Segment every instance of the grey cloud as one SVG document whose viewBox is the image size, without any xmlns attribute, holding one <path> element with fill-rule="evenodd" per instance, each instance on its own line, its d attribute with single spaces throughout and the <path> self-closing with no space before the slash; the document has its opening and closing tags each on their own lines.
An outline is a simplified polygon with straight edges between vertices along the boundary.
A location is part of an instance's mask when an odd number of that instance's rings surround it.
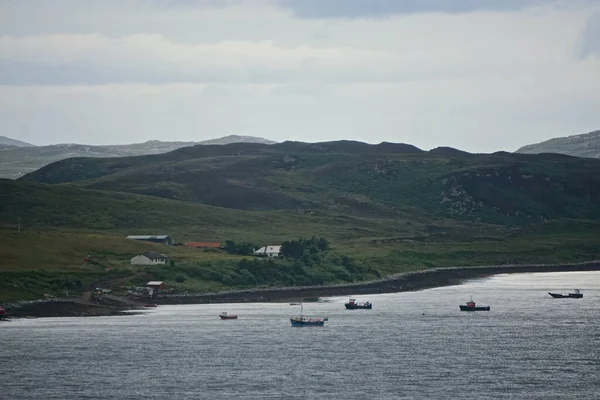
<svg viewBox="0 0 600 400">
<path fill-rule="evenodd" d="M 265 70 L 256 67 L 246 72 L 241 72 L 230 70 L 205 69 L 180 73 L 166 66 L 151 68 L 146 68 L 131 66 L 118 67 L 94 65 L 35 65 L 9 61 L 3 61 L 0 66 L 0 85 L 15 85 L 19 86 L 34 85 L 94 85 L 132 83 L 164 84 L 169 83 L 269 83 L 287 80 L 280 72 Z"/>
<path fill-rule="evenodd" d="M 397 14 L 425 13 L 429 12 L 450 13 L 463 13 L 477 11 L 501 11 L 518 10 L 534 6 L 546 5 L 550 3 L 557 5 L 571 5 L 584 3 L 597 4 L 596 0 L 570 0 L 566 1 L 532 0 L 278 0 L 278 4 L 285 8 L 291 9 L 296 17 L 301 18 L 348 18 L 371 17 L 386 17 Z"/>
<path fill-rule="evenodd" d="M 287 96 L 294 97 L 299 96 L 306 97 L 315 98 L 326 95 L 333 92 L 332 88 L 326 85 L 315 85 L 300 83 L 293 83 L 291 84 L 279 85 L 275 87 L 271 90 L 271 94 L 281 96 Z"/>
<path fill-rule="evenodd" d="M 103 33 L 108 36 L 116 37 L 139 32 L 153 32 L 170 33 L 185 38 L 190 36 L 196 38 L 201 37 L 205 40 L 212 33 L 206 29 L 205 24 L 193 18 L 193 12 L 212 10 L 221 10 L 241 4 L 243 0 L 80 0 L 32 0 L 22 1 L 0 1 L 0 34 L 20 37 L 35 34 L 68 33 Z"/>
<path fill-rule="evenodd" d="M 590 17 L 587 22 L 586 26 L 582 35 L 582 40 L 579 57 L 584 58 L 594 55 L 600 55 L 600 12 Z"/>
<path fill-rule="evenodd" d="M 243 0 L 144 0 L 148 3 L 155 6 L 166 8 L 179 8 L 183 7 L 194 8 L 225 8 L 229 6 L 241 4 Z"/>
<path fill-rule="evenodd" d="M 285 84 L 297 82 L 320 84 L 416 82 L 427 81 L 432 82 L 461 77 L 466 73 L 464 69 L 448 67 L 444 70 L 425 69 L 421 72 L 396 66 L 381 67 L 375 70 L 371 68 L 343 69 L 321 68 L 317 66 L 303 65 L 297 67 L 279 68 L 264 66 L 250 66 L 244 69 L 199 67 L 179 70 L 166 64 L 149 68 L 132 65 L 125 65 L 118 67 L 107 65 L 71 65 L 67 64 L 55 65 L 39 65 L 5 60 L 0 63 L 0 85 L 20 86 L 39 85 L 94 85 L 117 84 L 172 84 L 176 83 L 221 84 Z M 473 77 L 479 74 L 475 71 L 470 71 Z"/>
</svg>

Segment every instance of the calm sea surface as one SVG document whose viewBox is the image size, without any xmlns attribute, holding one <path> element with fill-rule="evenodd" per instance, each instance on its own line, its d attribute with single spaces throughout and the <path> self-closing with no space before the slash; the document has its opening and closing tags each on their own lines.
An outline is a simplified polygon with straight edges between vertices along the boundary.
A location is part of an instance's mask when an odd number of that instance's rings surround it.
<svg viewBox="0 0 600 400">
<path fill-rule="evenodd" d="M 600 272 L 501 275 L 487 279 L 470 281 L 462 285 L 407 293 L 361 296 L 357 300 L 374 302 L 373 310 L 345 311 L 343 304 L 348 298 L 324 298 L 317 303 L 304 303 L 305 314 L 330 317 L 325 327 L 292 328 L 288 318 L 299 310 L 288 304 L 237 304 L 160 306 L 142 315 L 84 318 L 51 318 L 0 323 L 0 399 L 349 399 L 491 399 L 512 398 L 525 399 L 600 398 Z M 471 296 L 481 305 L 491 305 L 491 312 L 461 313 L 458 306 Z M 585 295 L 583 299 L 551 299 L 547 290 L 566 291 L 579 287 Z M 220 311 L 238 312 L 239 320 L 221 321 L 217 316 Z"/>
</svg>

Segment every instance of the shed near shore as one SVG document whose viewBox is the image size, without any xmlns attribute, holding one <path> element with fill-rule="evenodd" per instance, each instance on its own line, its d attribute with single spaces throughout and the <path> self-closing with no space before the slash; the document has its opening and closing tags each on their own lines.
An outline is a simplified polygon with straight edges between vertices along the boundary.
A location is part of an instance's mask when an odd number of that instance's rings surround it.
<svg viewBox="0 0 600 400">
<path fill-rule="evenodd" d="M 166 284 L 164 281 L 149 281 L 146 285 L 146 287 L 155 291 L 157 290 L 161 290 L 165 289 L 167 285 Z"/>
</svg>

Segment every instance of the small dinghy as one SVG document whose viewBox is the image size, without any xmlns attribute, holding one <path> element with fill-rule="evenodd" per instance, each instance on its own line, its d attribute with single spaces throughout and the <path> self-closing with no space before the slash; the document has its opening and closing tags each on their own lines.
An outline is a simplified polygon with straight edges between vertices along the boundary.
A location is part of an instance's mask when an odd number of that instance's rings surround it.
<svg viewBox="0 0 600 400">
<path fill-rule="evenodd" d="M 233 319 L 237 319 L 238 317 L 237 315 L 233 314 L 228 314 L 227 312 L 223 312 L 219 314 L 220 319 L 225 320 Z"/>
</svg>

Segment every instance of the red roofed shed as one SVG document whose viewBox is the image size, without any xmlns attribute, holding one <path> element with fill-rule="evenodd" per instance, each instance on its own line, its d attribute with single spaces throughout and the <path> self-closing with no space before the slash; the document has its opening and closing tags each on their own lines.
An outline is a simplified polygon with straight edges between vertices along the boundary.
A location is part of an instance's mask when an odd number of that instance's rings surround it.
<svg viewBox="0 0 600 400">
<path fill-rule="evenodd" d="M 221 248 L 224 246 L 220 243 L 210 242 L 185 242 L 184 245 L 185 247 L 204 248 Z"/>
</svg>

